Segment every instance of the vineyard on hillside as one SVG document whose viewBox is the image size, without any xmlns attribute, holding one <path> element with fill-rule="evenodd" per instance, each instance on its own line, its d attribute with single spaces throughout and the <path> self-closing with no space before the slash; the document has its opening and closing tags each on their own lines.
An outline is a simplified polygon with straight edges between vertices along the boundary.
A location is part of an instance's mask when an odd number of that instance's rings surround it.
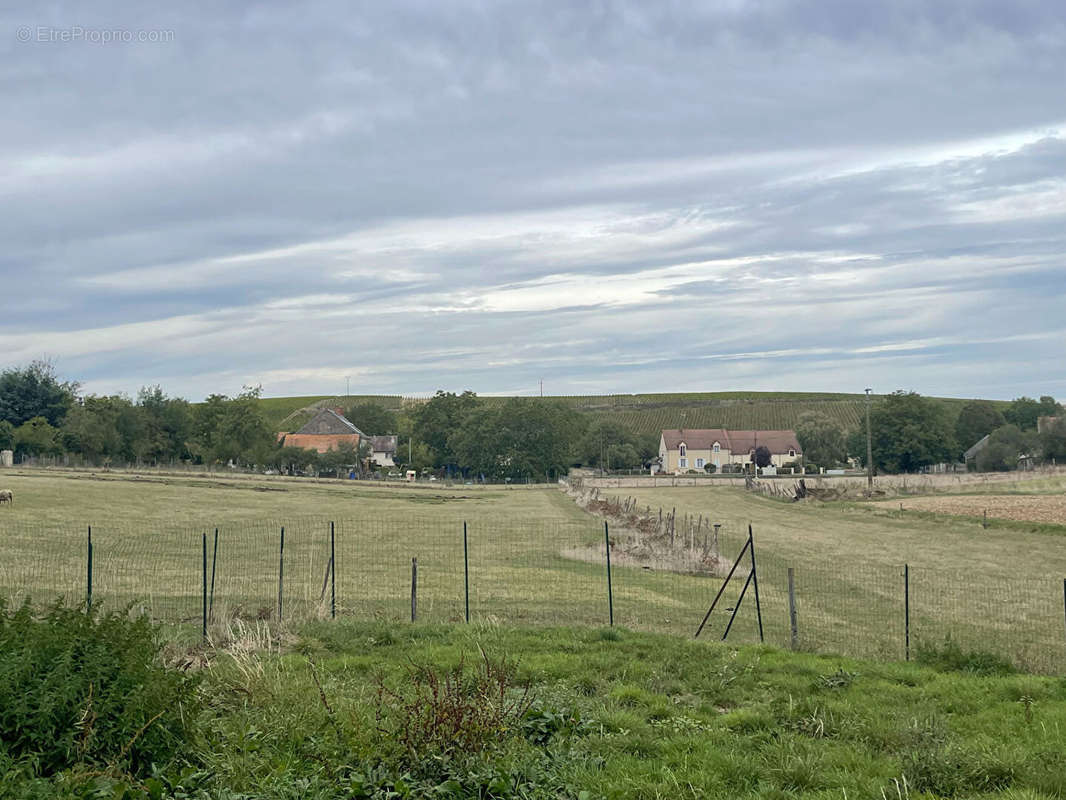
<svg viewBox="0 0 1066 800">
<path fill-rule="evenodd" d="M 860 394 L 820 393 L 722 392 L 714 393 L 641 394 L 572 396 L 550 396 L 543 399 L 565 403 L 590 416 L 616 421 L 639 434 L 654 434 L 665 428 L 716 428 L 769 430 L 795 428 L 802 413 L 814 411 L 827 415 L 846 430 L 860 426 L 865 412 L 865 396 Z M 261 401 L 268 420 L 273 425 L 293 429 L 312 413 L 296 413 L 314 406 L 334 404 L 347 407 L 364 402 L 374 402 L 394 410 L 429 400 L 428 396 L 407 398 L 396 395 L 353 395 L 333 397 L 323 396 L 311 397 L 265 398 Z M 480 400 L 490 407 L 504 403 L 511 397 L 483 396 Z M 967 400 L 943 399 L 956 410 Z"/>
</svg>

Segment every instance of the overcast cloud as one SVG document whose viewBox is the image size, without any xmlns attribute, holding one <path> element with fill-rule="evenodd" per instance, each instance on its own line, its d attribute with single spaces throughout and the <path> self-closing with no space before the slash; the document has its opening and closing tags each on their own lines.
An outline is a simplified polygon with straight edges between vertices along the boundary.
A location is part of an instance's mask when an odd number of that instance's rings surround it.
<svg viewBox="0 0 1066 800">
<path fill-rule="evenodd" d="M 266 395 L 339 393 L 350 376 L 353 393 L 427 394 L 438 388 L 488 393 L 555 394 L 656 391 L 911 389 L 950 396 L 1066 395 L 1066 5 L 1059 0 L 998 2 L 730 2 L 715 3 L 337 2 L 285 8 L 269 3 L 176 3 L 161 11 L 143 3 L 42 3 L 0 12 L 0 312 L 0 368 L 46 356 L 93 392 L 128 391 L 154 383 L 191 399 L 261 383 Z"/>
</svg>

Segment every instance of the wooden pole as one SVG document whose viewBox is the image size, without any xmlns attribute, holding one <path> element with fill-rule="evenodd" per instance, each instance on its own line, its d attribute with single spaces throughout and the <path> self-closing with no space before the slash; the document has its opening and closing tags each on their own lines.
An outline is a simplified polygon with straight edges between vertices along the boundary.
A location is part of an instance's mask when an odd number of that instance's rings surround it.
<svg viewBox="0 0 1066 800">
<path fill-rule="evenodd" d="M 469 578 L 468 542 L 467 529 L 467 524 L 464 520 L 463 527 L 464 574 L 465 602 L 465 620 L 468 624 L 470 620 Z"/>
<path fill-rule="evenodd" d="M 614 622 L 613 609 L 613 593 L 610 554 L 610 545 L 608 524 L 606 520 L 604 524 L 606 559 L 607 582 L 609 609 L 609 625 L 613 627 Z"/>
<path fill-rule="evenodd" d="M 798 634 L 797 613 L 795 597 L 794 578 L 794 568 L 788 567 L 787 572 L 789 604 L 790 632 L 790 639 L 791 649 L 796 650 L 798 645 Z"/>
<path fill-rule="evenodd" d="M 417 617 L 417 558 L 412 558 L 411 579 L 411 622 L 414 623 Z"/>
<path fill-rule="evenodd" d="M 278 621 L 281 622 L 283 618 L 283 568 L 284 550 L 285 530 L 283 525 L 280 532 L 279 561 L 278 586 Z"/>
</svg>

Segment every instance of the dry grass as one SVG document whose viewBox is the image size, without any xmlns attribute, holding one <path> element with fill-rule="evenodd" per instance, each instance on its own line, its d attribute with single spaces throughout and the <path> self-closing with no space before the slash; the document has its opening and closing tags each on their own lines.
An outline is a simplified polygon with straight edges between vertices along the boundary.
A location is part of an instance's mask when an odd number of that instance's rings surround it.
<svg viewBox="0 0 1066 800">
<path fill-rule="evenodd" d="M 934 496 L 908 498 L 900 504 L 904 510 L 928 511 L 938 514 L 982 518 L 987 511 L 988 518 L 1035 522 L 1047 524 L 1066 525 L 1066 494 L 1054 495 L 1001 495 L 986 494 L 980 495 Z M 898 507 L 894 502 L 892 508 Z"/>
</svg>

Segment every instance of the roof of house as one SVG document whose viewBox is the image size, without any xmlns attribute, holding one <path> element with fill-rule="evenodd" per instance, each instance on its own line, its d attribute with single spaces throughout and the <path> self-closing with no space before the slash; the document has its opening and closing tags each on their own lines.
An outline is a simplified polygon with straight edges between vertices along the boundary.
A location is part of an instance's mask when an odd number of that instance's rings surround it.
<svg viewBox="0 0 1066 800">
<path fill-rule="evenodd" d="M 334 409 L 324 408 L 318 411 L 310 420 L 294 433 L 306 435 L 333 435 L 354 434 L 362 438 L 366 437 L 357 427 Z"/>
<path fill-rule="evenodd" d="M 772 454 L 802 453 L 802 449 L 793 430 L 737 430 L 715 429 L 670 429 L 661 431 L 666 448 L 670 450 L 677 449 L 682 442 L 689 448 L 697 450 L 710 450 L 716 441 L 721 447 L 735 453 L 744 453 L 749 452 L 759 446 L 766 446 Z"/>
<path fill-rule="evenodd" d="M 370 437 L 371 446 L 374 452 L 378 452 L 391 453 L 396 451 L 398 443 L 398 435 L 380 435 Z"/>
<path fill-rule="evenodd" d="M 964 456 L 964 460 L 969 460 L 976 457 L 976 455 L 988 446 L 990 434 L 986 434 L 975 444 L 965 451 Z"/>
<path fill-rule="evenodd" d="M 721 447 L 729 449 L 729 435 L 724 429 L 669 429 L 661 431 L 667 449 L 672 450 L 677 449 L 682 442 L 691 449 L 702 450 L 710 450 L 715 442 L 719 443 Z"/>
</svg>

